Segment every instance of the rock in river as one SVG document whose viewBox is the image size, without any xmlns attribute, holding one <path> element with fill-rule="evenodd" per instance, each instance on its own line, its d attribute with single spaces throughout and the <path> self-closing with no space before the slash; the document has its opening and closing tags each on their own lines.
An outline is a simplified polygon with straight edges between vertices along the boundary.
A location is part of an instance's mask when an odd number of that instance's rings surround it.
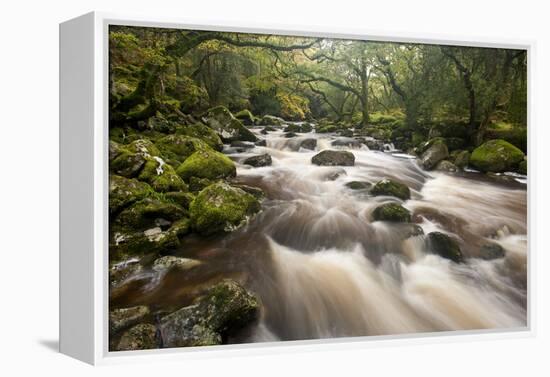
<svg viewBox="0 0 550 377">
<path fill-rule="evenodd" d="M 261 155 L 254 156 L 247 158 L 243 161 L 243 164 L 249 165 L 254 167 L 258 167 L 269 166 L 272 164 L 272 159 L 270 155 L 266 153 Z"/>
<path fill-rule="evenodd" d="M 522 151 L 513 145 L 503 140 L 497 139 L 488 141 L 477 148 L 472 153 L 470 159 L 470 164 L 481 171 L 488 172 L 501 172 L 513 170 L 524 160 L 524 155 Z"/>
<path fill-rule="evenodd" d="M 109 314 L 109 328 L 111 332 L 115 333 L 119 331 L 134 325 L 142 321 L 149 313 L 148 307 L 144 306 L 134 306 L 136 307 L 113 309 Z"/>
<path fill-rule="evenodd" d="M 432 144 L 423 152 L 420 160 L 422 165 L 424 169 L 429 170 L 433 169 L 437 164 L 440 161 L 448 157 L 449 155 L 448 149 L 446 145 L 443 141 L 439 140 L 433 142 L 431 140 L 427 142 Z"/>
<path fill-rule="evenodd" d="M 427 235 L 427 240 L 426 238 L 428 249 L 434 253 L 444 258 L 449 259 L 457 263 L 463 262 L 463 256 L 459 245 L 457 241 L 445 234 L 440 232 L 432 232 Z"/>
<path fill-rule="evenodd" d="M 160 344 L 157 335 L 156 327 L 151 324 L 138 324 L 125 332 L 121 337 L 116 350 L 120 351 L 139 350 L 158 348 Z"/>
<path fill-rule="evenodd" d="M 346 151 L 325 150 L 312 157 L 312 163 L 316 165 L 325 166 L 353 166 L 355 162 L 355 157 L 352 152 Z"/>
<path fill-rule="evenodd" d="M 401 183 L 389 179 L 385 179 L 376 183 L 372 188 L 370 192 L 373 196 L 393 196 L 400 199 L 405 200 L 410 199 L 410 192 L 409 188 L 405 185 Z"/>
<path fill-rule="evenodd" d="M 396 203 L 387 203 L 378 207 L 373 211 L 372 216 L 373 221 L 378 221 L 401 222 L 411 222 L 411 214 L 407 209 L 400 205 Z"/>
<path fill-rule="evenodd" d="M 248 292 L 240 285 L 232 280 L 224 280 L 213 287 L 202 297 L 197 300 L 193 305 L 185 307 L 169 315 L 162 318 L 160 327 L 164 347 L 170 347 L 197 346 L 222 344 L 223 340 L 256 320 L 259 312 L 259 303 L 256 297 Z"/>
</svg>

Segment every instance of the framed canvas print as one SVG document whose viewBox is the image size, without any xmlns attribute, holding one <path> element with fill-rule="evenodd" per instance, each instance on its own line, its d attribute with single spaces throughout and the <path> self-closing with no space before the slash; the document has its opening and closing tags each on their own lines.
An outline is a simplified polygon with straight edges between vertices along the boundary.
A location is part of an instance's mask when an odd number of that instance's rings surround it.
<svg viewBox="0 0 550 377">
<path fill-rule="evenodd" d="M 61 212 L 60 351 L 91 363 L 163 355 L 208 354 L 325 346 L 458 335 L 474 337 L 531 332 L 530 253 L 528 239 L 528 190 L 530 43 L 438 39 L 348 31 L 253 28 L 243 25 L 201 25 L 91 13 L 60 25 Z"/>
</svg>

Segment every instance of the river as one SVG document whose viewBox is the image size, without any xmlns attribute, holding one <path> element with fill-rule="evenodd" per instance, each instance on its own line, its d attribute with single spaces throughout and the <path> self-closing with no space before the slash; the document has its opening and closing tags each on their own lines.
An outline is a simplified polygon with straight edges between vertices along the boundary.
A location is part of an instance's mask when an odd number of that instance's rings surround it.
<svg viewBox="0 0 550 377">
<path fill-rule="evenodd" d="M 263 188 L 266 195 L 261 212 L 246 225 L 225 236 L 207 240 L 189 236 L 175 255 L 194 258 L 204 262 L 200 266 L 184 273 L 176 271 L 166 273 L 142 272 L 132 282 L 111 292 L 111 302 L 117 305 L 146 304 L 157 310 L 171 310 L 189 304 L 200 289 L 223 277 L 234 277 L 256 294 L 263 304 L 259 323 L 229 342 L 253 342 L 432 332 L 436 331 L 524 327 L 527 319 L 527 194 L 524 176 L 495 180 L 475 172 L 452 174 L 441 172 L 427 172 L 418 167 L 415 159 L 403 154 L 369 150 L 364 144 L 333 147 L 333 140 L 347 141 L 332 134 L 301 134 L 288 140 L 280 130 L 262 136 L 255 128 L 257 134 L 266 140 L 266 146 L 243 151 L 227 148 L 226 152 L 237 164 L 237 183 Z M 376 222 L 369 220 L 375 207 L 389 201 L 398 201 L 413 213 L 413 220 L 426 234 L 433 231 L 444 232 L 459 240 L 466 262 L 458 264 L 430 253 L 425 249 L 424 236 L 406 237 L 411 231 L 411 224 Z M 411 199 L 403 202 L 394 198 L 369 196 L 367 190 L 352 190 L 345 185 L 351 181 L 376 182 L 388 177 L 405 184 L 411 189 Z M 311 158 L 322 149 L 347 149 L 355 155 L 355 165 L 348 167 L 327 167 L 312 165 Z M 490 241 L 500 244 L 506 252 L 504 259 L 484 260 L 478 257 L 480 246 Z M 244 158 L 268 152 L 272 157 L 272 166 L 256 168 L 240 164 Z M 317 145 L 314 151 L 300 148 L 300 140 L 315 137 Z"/>
</svg>

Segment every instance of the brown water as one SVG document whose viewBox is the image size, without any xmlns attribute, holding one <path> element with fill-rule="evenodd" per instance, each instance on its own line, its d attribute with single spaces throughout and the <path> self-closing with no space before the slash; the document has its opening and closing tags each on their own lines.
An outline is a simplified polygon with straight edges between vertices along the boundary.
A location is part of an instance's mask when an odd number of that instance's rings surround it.
<svg viewBox="0 0 550 377">
<path fill-rule="evenodd" d="M 161 274 L 147 270 L 111 292 L 111 305 L 116 306 L 147 304 L 155 310 L 168 311 L 187 305 L 206 287 L 223 277 L 234 277 L 257 294 L 262 302 L 261 320 L 234 342 L 250 342 L 425 332 L 449 330 L 520 327 L 526 325 L 527 203 L 526 188 L 522 177 L 512 177 L 503 183 L 473 172 L 456 175 L 421 170 L 410 156 L 368 150 L 365 146 L 356 148 L 330 146 L 336 136 L 309 134 L 287 140 L 280 131 L 267 135 L 267 147 L 256 147 L 248 152 L 229 155 L 237 162 L 252 154 L 269 153 L 274 160 L 271 167 L 254 168 L 238 164 L 238 182 L 263 188 L 267 195 L 262 212 L 240 229 L 226 236 L 208 240 L 189 237 L 176 254 L 201 260 L 204 264 L 185 273 L 173 271 Z M 457 264 L 425 251 L 423 236 L 405 239 L 411 225 L 370 222 L 370 216 L 375 207 L 394 198 L 368 196 L 366 192 L 349 190 L 344 183 L 356 180 L 374 183 L 384 177 L 397 180 L 411 187 L 412 199 L 401 203 L 413 213 L 413 219 L 426 233 L 438 230 L 458 238 L 467 263 Z M 320 167 L 311 164 L 311 157 L 324 148 L 351 150 L 357 159 L 354 167 Z M 499 243 L 506 251 L 506 257 L 490 261 L 477 258 L 479 247 L 489 241 Z M 313 137 L 318 139 L 316 152 L 298 148 L 300 137 Z"/>
</svg>

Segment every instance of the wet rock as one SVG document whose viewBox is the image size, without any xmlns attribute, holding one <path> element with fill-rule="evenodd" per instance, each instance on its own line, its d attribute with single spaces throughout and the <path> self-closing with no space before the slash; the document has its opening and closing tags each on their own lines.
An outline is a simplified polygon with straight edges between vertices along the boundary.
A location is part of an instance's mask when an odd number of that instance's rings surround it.
<svg viewBox="0 0 550 377">
<path fill-rule="evenodd" d="M 343 146 L 353 148 L 357 148 L 361 147 L 361 142 L 353 138 L 349 137 L 340 137 L 342 138 L 338 138 L 331 143 L 332 146 Z"/>
<path fill-rule="evenodd" d="M 243 125 L 241 121 L 235 118 L 229 110 L 223 106 L 218 106 L 208 110 L 206 114 L 206 122 L 208 126 L 217 132 L 222 141 L 229 141 L 238 140 L 255 142 L 257 139 L 255 135 Z"/>
<path fill-rule="evenodd" d="M 265 139 L 263 139 L 258 141 L 254 144 L 257 146 L 259 146 L 266 147 L 267 145 L 267 143 Z"/>
<path fill-rule="evenodd" d="M 142 350 L 159 348 L 160 343 L 156 335 L 157 331 L 155 326 L 151 324 L 138 324 L 127 331 L 122 335 L 116 349 L 118 351 Z"/>
<path fill-rule="evenodd" d="M 115 213 L 137 201 L 141 200 L 149 194 L 152 190 L 148 184 L 141 182 L 136 179 L 130 179 L 116 175 L 111 175 L 109 178 L 109 211 L 111 214 Z"/>
<path fill-rule="evenodd" d="M 350 138 L 353 137 L 354 132 L 350 129 L 342 129 L 344 130 L 339 130 L 338 133 L 341 136 Z"/>
<path fill-rule="evenodd" d="M 384 144 L 382 141 L 374 139 L 375 138 L 370 137 L 366 137 L 364 140 L 364 144 L 371 150 L 382 151 L 384 150 Z"/>
<path fill-rule="evenodd" d="M 431 170 L 436 166 L 438 162 L 448 157 L 449 155 L 447 146 L 445 145 L 443 141 L 439 140 L 433 141 L 431 140 L 426 143 L 432 143 L 422 154 L 420 161 L 423 168 L 427 170 Z"/>
<path fill-rule="evenodd" d="M 284 124 L 285 122 L 283 119 L 275 116 L 269 115 L 264 115 L 260 121 L 259 123 L 260 125 L 269 126 L 280 126 Z"/>
<path fill-rule="evenodd" d="M 324 180 L 330 181 L 334 181 L 342 176 L 343 176 L 347 175 L 346 171 L 342 168 L 336 168 L 327 172 L 325 176 L 324 175 Z"/>
<path fill-rule="evenodd" d="M 160 328 L 164 347 L 177 347 L 211 345 L 222 344 L 223 340 L 249 325 L 257 319 L 259 312 L 259 300 L 233 280 L 224 280 L 210 289 L 205 295 L 197 300 L 195 304 L 181 309 L 169 315 L 162 318 Z"/>
<path fill-rule="evenodd" d="M 444 258 L 449 259 L 454 262 L 458 263 L 463 262 L 463 256 L 457 241 L 445 234 L 440 232 L 432 232 L 428 234 L 426 240 L 428 249 L 434 253 Z"/>
<path fill-rule="evenodd" d="M 447 160 L 442 160 L 436 165 L 435 170 L 447 172 L 455 173 L 459 171 L 460 170 L 456 165 L 451 162 Z"/>
<path fill-rule="evenodd" d="M 152 269 L 155 271 L 161 271 L 174 268 L 177 268 L 178 270 L 185 271 L 189 270 L 202 264 L 202 262 L 194 259 L 178 257 L 174 256 L 163 256 L 163 257 L 156 259 L 153 264 Z"/>
<path fill-rule="evenodd" d="M 338 129 L 339 128 L 335 125 L 331 124 L 326 124 L 328 125 L 318 125 L 316 129 L 316 132 L 319 133 L 327 133 L 336 132 Z"/>
<path fill-rule="evenodd" d="M 111 333 L 116 333 L 124 329 L 134 325 L 144 320 L 149 314 L 149 308 L 145 306 L 134 306 L 134 307 L 114 309 L 109 314 L 109 328 Z"/>
<path fill-rule="evenodd" d="M 486 260 L 491 260 L 499 258 L 503 258 L 505 255 L 505 251 L 503 247 L 497 243 L 493 242 L 490 242 L 485 244 L 481 246 L 480 251 L 480 258 Z"/>
<path fill-rule="evenodd" d="M 378 207 L 373 211 L 372 216 L 373 221 L 378 221 L 401 222 L 411 222 L 411 214 L 407 209 L 400 205 L 396 203 L 387 203 Z"/>
<path fill-rule="evenodd" d="M 470 164 L 474 166 L 475 168 L 485 172 L 502 172 L 515 170 L 524 159 L 524 155 L 522 151 L 506 141 L 499 139 L 490 140 L 480 146 L 473 151 L 470 158 Z"/>
<path fill-rule="evenodd" d="M 317 145 L 317 140 L 313 138 L 307 138 L 309 139 L 305 139 L 300 142 L 299 147 L 302 148 L 311 150 L 315 150 L 315 149 Z"/>
<path fill-rule="evenodd" d="M 243 161 L 243 164 L 249 165 L 255 167 L 259 167 L 270 166 L 272 163 L 272 159 L 270 155 L 266 153 L 261 155 L 254 156 L 247 158 Z"/>
<path fill-rule="evenodd" d="M 176 173 L 185 181 L 189 181 L 190 177 L 203 178 L 211 180 L 232 177 L 236 176 L 236 168 L 234 163 L 226 156 L 218 152 L 211 150 L 196 151 L 189 157 L 177 168 Z"/>
<path fill-rule="evenodd" d="M 313 126 L 309 123 L 303 123 L 301 126 L 301 132 L 304 133 L 308 133 L 312 131 L 313 130 Z"/>
<path fill-rule="evenodd" d="M 355 162 L 355 157 L 352 152 L 346 151 L 325 150 L 312 157 L 312 163 L 316 165 L 325 166 L 353 166 Z"/>
<path fill-rule="evenodd" d="M 140 173 L 138 177 L 139 180 L 149 183 L 154 190 L 158 192 L 181 191 L 187 191 L 188 189 L 186 183 L 182 180 L 173 167 L 165 162 L 162 158 L 156 156 L 147 160 L 147 161 Z"/>
<path fill-rule="evenodd" d="M 291 132 L 294 133 L 302 132 L 302 129 L 300 125 L 298 124 L 288 124 L 284 130 L 284 132 L 289 133 Z"/>
<path fill-rule="evenodd" d="M 345 184 L 346 186 L 347 187 L 353 190 L 363 190 L 367 189 L 371 187 L 371 185 L 369 182 L 357 181 L 352 181 Z"/>
<path fill-rule="evenodd" d="M 261 188 L 250 186 L 243 184 L 232 184 L 232 186 L 236 187 L 254 196 L 256 199 L 261 200 L 265 198 L 265 194 Z"/>
<path fill-rule="evenodd" d="M 245 109 L 240 111 L 235 114 L 235 118 L 236 118 L 241 121 L 244 125 L 249 126 L 255 125 L 256 119 L 254 116 L 250 111 Z"/>
<path fill-rule="evenodd" d="M 403 238 L 406 239 L 411 237 L 415 237 L 424 235 L 424 231 L 423 231 L 422 227 L 416 224 L 403 224 L 406 225 L 402 230 L 403 234 Z"/>
<path fill-rule="evenodd" d="M 124 282 L 131 277 L 143 271 L 143 268 L 138 259 L 129 259 L 131 260 L 115 263 L 113 263 L 109 268 L 109 282 L 111 286 L 117 286 Z"/>
<path fill-rule="evenodd" d="M 399 182 L 394 181 L 389 179 L 385 179 L 376 183 L 372 188 L 370 192 L 373 196 L 393 196 L 400 199 L 405 200 L 410 199 L 410 189 L 405 185 Z"/>
<path fill-rule="evenodd" d="M 293 132 L 288 132 L 284 134 L 284 137 L 287 138 L 293 138 L 297 136 L 297 134 Z"/>
<path fill-rule="evenodd" d="M 260 205 L 257 199 L 252 195 L 247 193 L 241 189 L 234 187 L 222 182 L 218 182 L 207 187 L 199 193 L 190 206 L 190 216 L 192 227 L 195 231 L 201 234 L 206 235 L 231 231 L 237 228 L 249 217 L 253 215 L 260 210 Z"/>
<path fill-rule="evenodd" d="M 110 164 L 110 169 L 118 175 L 130 178 L 137 176 L 147 161 L 154 156 L 158 156 L 159 152 L 155 145 L 150 141 L 146 139 L 140 139 L 134 141 L 128 145 L 120 148 L 119 152 L 116 158 L 113 159 Z"/>
</svg>

